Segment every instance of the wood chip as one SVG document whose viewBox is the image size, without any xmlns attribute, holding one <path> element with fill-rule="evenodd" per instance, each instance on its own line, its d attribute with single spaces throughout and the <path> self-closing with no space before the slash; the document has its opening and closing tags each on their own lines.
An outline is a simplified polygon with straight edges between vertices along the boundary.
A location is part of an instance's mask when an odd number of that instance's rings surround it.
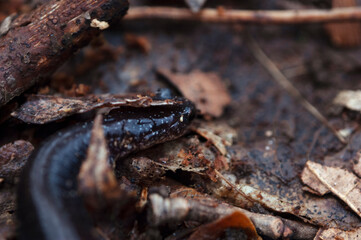
<svg viewBox="0 0 361 240">
<path fill-rule="evenodd" d="M 197 108 L 201 111 L 201 114 L 207 114 L 214 117 L 219 117 L 222 115 L 224 107 L 228 105 L 231 101 L 231 98 L 221 78 L 215 73 L 206 73 L 196 70 L 188 74 L 174 73 L 166 69 L 158 69 L 157 72 L 166 79 L 179 89 L 179 90 L 185 97 L 189 99 L 195 103 Z"/>
<path fill-rule="evenodd" d="M 357 214 L 361 217 L 361 180 L 356 176 L 352 173 L 346 170 L 340 168 L 323 166 L 323 165 L 314 162 L 308 161 L 306 165 L 324 185 L 332 191 L 336 195 L 341 199 Z"/>
</svg>

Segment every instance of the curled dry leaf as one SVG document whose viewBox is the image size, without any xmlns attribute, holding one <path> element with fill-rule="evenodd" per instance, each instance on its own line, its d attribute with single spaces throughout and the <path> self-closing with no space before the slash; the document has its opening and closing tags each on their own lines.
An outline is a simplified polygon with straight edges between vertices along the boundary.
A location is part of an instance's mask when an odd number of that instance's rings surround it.
<svg viewBox="0 0 361 240">
<path fill-rule="evenodd" d="M 108 151 L 102 125 L 102 116 L 98 115 L 94 121 L 94 124 L 91 135 L 90 143 L 88 148 L 86 160 L 82 164 L 78 178 L 79 186 L 79 191 L 84 195 L 88 205 L 96 209 L 104 206 L 104 200 L 110 200 L 117 199 L 121 193 L 116 178 L 108 160 Z"/>
<path fill-rule="evenodd" d="M 18 140 L 13 143 L 6 144 L 0 147 L 0 178 L 13 178 L 19 175 L 26 162 L 34 149 L 33 145 L 31 143 L 24 140 Z"/>
<path fill-rule="evenodd" d="M 305 190 L 318 195 L 321 196 L 326 194 L 330 192 L 330 190 L 321 182 L 318 179 L 308 167 L 306 166 L 303 170 L 301 177 L 302 182 L 308 186 L 310 188 L 304 188 L 304 190 Z"/>
<path fill-rule="evenodd" d="M 157 69 L 158 73 L 178 88 L 181 93 L 187 98 L 194 102 L 202 114 L 207 114 L 211 116 L 218 117 L 222 115 L 224 107 L 228 105 L 231 101 L 231 98 L 221 78 L 215 73 L 206 73 L 196 70 L 188 74 L 177 74 L 173 73 L 168 70 L 164 69 Z"/>
<path fill-rule="evenodd" d="M 262 239 L 258 235 L 254 226 L 250 219 L 246 215 L 239 211 L 234 211 L 234 212 L 211 223 L 200 226 L 188 239 L 191 240 L 214 240 L 218 239 L 227 228 L 238 228 L 244 230 L 249 240 L 256 239 Z"/>
<path fill-rule="evenodd" d="M 155 106 L 164 104 L 164 101 L 153 100 L 150 96 L 128 95 L 113 95 L 105 94 L 103 95 L 89 95 L 85 97 L 79 97 L 75 98 L 67 97 L 61 97 L 41 95 L 34 95 L 30 96 L 27 102 L 23 104 L 20 108 L 11 114 L 12 116 L 21 120 L 27 123 L 42 124 L 61 119 L 68 116 L 78 113 L 84 113 L 98 108 L 126 106 L 138 107 L 152 105 L 150 106 Z M 168 103 L 172 101 L 173 100 L 169 100 Z"/>
<path fill-rule="evenodd" d="M 305 164 L 313 174 L 329 189 L 336 195 L 346 203 L 353 211 L 361 217 L 361 180 L 356 176 L 352 173 L 346 170 L 340 168 L 323 166 L 320 164 L 313 162 L 309 161 Z"/>
<path fill-rule="evenodd" d="M 342 106 L 354 111 L 361 111 L 361 90 L 355 90 L 357 91 L 349 90 L 340 91 L 333 101 L 334 104 Z"/>
</svg>

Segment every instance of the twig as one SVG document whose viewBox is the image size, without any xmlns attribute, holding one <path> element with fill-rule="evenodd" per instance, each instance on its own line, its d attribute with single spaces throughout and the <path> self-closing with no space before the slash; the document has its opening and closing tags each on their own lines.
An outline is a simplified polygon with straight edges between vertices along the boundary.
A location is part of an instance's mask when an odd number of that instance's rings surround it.
<svg viewBox="0 0 361 240">
<path fill-rule="evenodd" d="M 340 141 L 344 144 L 346 144 L 346 140 L 328 121 L 311 103 L 304 98 L 296 87 L 292 85 L 292 84 L 283 74 L 267 55 L 266 55 L 255 41 L 251 39 L 250 41 L 250 46 L 253 53 L 256 58 L 267 70 L 272 76 L 275 81 L 279 84 L 294 98 L 311 114 L 323 124 L 329 128 Z"/>
<path fill-rule="evenodd" d="M 290 24 L 313 23 L 340 21 L 361 20 L 361 7 L 339 8 L 328 10 L 319 10 L 315 9 L 301 10 L 260 10 L 256 11 L 248 10 L 235 10 L 213 9 L 204 9 L 197 14 L 192 13 L 189 9 L 184 8 L 164 7 L 135 7 L 130 9 L 128 13 L 124 19 L 129 20 L 140 20 L 152 18 L 162 19 L 183 20 L 192 20 L 206 22 L 228 23 L 231 22 L 256 23 L 263 24 Z"/>
</svg>

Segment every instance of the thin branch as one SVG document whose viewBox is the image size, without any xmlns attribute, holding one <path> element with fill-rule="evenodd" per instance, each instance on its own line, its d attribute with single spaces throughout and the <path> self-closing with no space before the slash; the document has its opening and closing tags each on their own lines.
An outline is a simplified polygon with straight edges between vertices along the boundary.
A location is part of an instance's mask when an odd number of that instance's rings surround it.
<svg viewBox="0 0 361 240">
<path fill-rule="evenodd" d="M 164 7 L 134 7 L 129 10 L 128 13 L 124 19 L 127 20 L 162 19 L 181 20 L 188 20 L 206 22 L 226 23 L 233 22 L 253 23 L 264 24 L 289 24 L 312 23 L 330 22 L 339 21 L 354 21 L 361 20 L 361 7 L 336 8 L 329 10 L 310 9 L 304 10 L 260 10 L 256 11 L 248 10 L 236 10 L 214 9 L 204 9 L 200 12 L 196 14 L 192 13 L 189 9 L 184 8 Z"/>
<path fill-rule="evenodd" d="M 311 114 L 318 120 L 332 131 L 337 138 L 344 144 L 346 144 L 346 140 L 328 121 L 318 110 L 317 108 L 312 105 L 309 101 L 305 99 L 299 91 L 283 74 L 274 63 L 262 50 L 259 46 L 254 40 L 250 40 L 250 46 L 253 53 L 256 58 L 267 70 L 271 75 L 275 81 L 279 84 L 294 98 Z"/>
</svg>

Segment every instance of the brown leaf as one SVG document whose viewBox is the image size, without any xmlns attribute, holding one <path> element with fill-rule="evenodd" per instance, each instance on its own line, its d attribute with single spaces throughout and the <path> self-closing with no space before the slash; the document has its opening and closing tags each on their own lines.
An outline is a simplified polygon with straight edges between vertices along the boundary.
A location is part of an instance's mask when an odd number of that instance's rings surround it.
<svg viewBox="0 0 361 240">
<path fill-rule="evenodd" d="M 211 223 L 203 225 L 196 230 L 187 240 L 214 240 L 218 239 L 227 228 L 239 228 L 244 230 L 247 235 L 248 239 L 262 239 L 258 235 L 254 226 L 251 220 L 243 213 L 239 211 L 234 211 L 234 212 Z"/>
<path fill-rule="evenodd" d="M 228 105 L 231 101 L 231 98 L 221 78 L 215 73 L 206 73 L 196 70 L 188 74 L 173 73 L 168 70 L 164 69 L 157 69 L 158 73 L 164 77 L 179 89 L 180 92 L 187 98 L 194 102 L 202 114 L 207 114 L 215 117 L 219 117 L 222 115 L 224 107 Z"/>
</svg>

